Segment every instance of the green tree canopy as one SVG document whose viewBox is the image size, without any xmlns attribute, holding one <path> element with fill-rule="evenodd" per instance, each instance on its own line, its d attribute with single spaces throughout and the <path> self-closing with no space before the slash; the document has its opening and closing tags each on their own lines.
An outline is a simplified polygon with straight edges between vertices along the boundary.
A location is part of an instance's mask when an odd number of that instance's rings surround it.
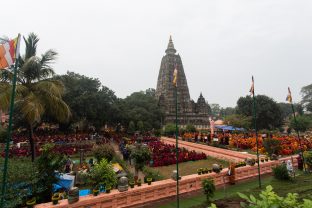
<svg viewBox="0 0 312 208">
<path fill-rule="evenodd" d="M 291 120 L 290 127 L 301 132 L 305 132 L 307 130 L 312 127 L 312 118 L 311 116 L 303 115 L 301 116 L 297 116 L 296 119 L 297 122 L 296 123 L 293 117 Z"/>
<path fill-rule="evenodd" d="M 278 103 L 279 108 L 280 107 L 282 114 L 282 118 L 285 119 L 291 116 L 292 116 L 293 113 L 292 108 L 290 103 Z M 296 112 L 300 115 L 304 114 L 303 113 L 303 109 L 302 105 L 298 103 L 299 104 L 294 104 L 294 108 L 295 112 Z"/>
<path fill-rule="evenodd" d="M 161 110 L 156 99 L 154 95 L 154 89 L 149 89 L 144 92 L 143 91 L 139 92 L 132 93 L 132 94 L 119 102 L 119 108 L 122 113 L 122 123 L 126 126 L 128 126 L 129 122 L 132 121 L 137 125 L 138 130 L 144 129 L 144 131 L 148 131 L 154 129 L 160 129 L 160 125 L 162 114 Z"/>
<path fill-rule="evenodd" d="M 312 84 L 302 87 L 301 91 L 302 97 L 302 101 L 301 101 L 303 105 L 308 111 L 312 112 Z"/>
<path fill-rule="evenodd" d="M 238 114 L 231 114 L 233 115 L 226 116 L 225 118 L 225 122 L 228 126 L 229 125 L 240 128 L 248 129 L 252 128 L 252 117 L 250 116 L 246 116 Z"/>
<path fill-rule="evenodd" d="M 117 124 L 119 119 L 118 117 L 119 113 L 117 104 L 118 100 L 113 91 L 106 87 L 101 85 L 100 80 L 91 78 L 72 72 L 67 72 L 67 74 L 54 77 L 57 80 L 61 80 L 64 84 L 66 88 L 64 99 L 68 104 L 72 110 L 73 116 L 70 123 L 74 123 L 85 120 L 88 122 L 88 125 L 93 125 L 98 129 L 106 124 Z"/>
<path fill-rule="evenodd" d="M 257 125 L 258 129 L 274 129 L 279 128 L 283 124 L 282 113 L 280 108 L 276 102 L 271 98 L 268 97 L 264 95 L 258 95 L 254 98 L 256 98 L 256 112 L 257 110 L 256 117 Z M 248 96 L 244 97 L 240 97 L 237 102 L 237 113 L 244 116 L 252 117 L 253 115 L 252 109 L 253 107 L 253 101 L 252 97 Z"/>
</svg>

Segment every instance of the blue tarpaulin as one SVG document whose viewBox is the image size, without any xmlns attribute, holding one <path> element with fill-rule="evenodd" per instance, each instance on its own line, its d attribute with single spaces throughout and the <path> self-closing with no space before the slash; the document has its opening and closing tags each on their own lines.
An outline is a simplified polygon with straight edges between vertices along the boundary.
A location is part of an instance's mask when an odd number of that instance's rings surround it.
<svg viewBox="0 0 312 208">
<path fill-rule="evenodd" d="M 231 126 L 221 125 L 223 126 L 215 126 L 215 128 L 223 130 L 234 131 L 245 131 L 245 129 L 243 128 L 239 128 Z"/>
</svg>

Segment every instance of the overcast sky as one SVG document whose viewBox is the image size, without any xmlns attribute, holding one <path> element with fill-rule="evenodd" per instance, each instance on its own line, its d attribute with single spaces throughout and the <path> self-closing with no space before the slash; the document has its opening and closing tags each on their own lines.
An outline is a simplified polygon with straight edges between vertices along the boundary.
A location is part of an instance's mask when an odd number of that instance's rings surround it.
<svg viewBox="0 0 312 208">
<path fill-rule="evenodd" d="M 250 87 L 252 74 L 255 78 L 255 90 L 257 94 L 265 94 L 280 102 L 285 102 L 288 85 L 292 89 L 294 101 L 300 101 L 301 97 L 299 93 L 301 87 L 312 83 L 312 0 L 260 0 L 256 1 L 250 0 L 208 0 L 139 0 L 84 1 L 78 0 L 7 0 L 1 2 L 0 23 L 1 27 L 0 36 L 14 37 L 19 33 L 26 35 L 31 32 L 35 32 L 40 38 L 39 47 L 39 54 L 51 48 L 59 52 L 59 57 L 55 65 L 55 73 L 62 74 L 69 70 L 88 76 L 97 78 L 106 86 L 112 89 L 118 97 L 125 97 L 133 92 L 156 87 L 157 80 L 161 59 L 165 51 L 171 33 L 175 47 L 181 56 L 190 92 L 192 98 L 196 101 L 201 91 L 209 103 L 218 103 L 222 106 L 235 106 L 238 98 L 247 95 Z"/>
</svg>

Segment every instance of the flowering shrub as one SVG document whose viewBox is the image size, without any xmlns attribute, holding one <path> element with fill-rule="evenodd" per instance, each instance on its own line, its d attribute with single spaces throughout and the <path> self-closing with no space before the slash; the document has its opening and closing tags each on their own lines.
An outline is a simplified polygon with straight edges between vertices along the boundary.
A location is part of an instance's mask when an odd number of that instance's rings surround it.
<svg viewBox="0 0 312 208">
<path fill-rule="evenodd" d="M 154 167 L 171 165 L 176 163 L 176 150 L 175 145 L 164 144 L 163 142 L 157 141 L 153 141 L 155 142 L 150 142 L 148 145 L 152 152 L 152 156 L 153 164 Z M 207 158 L 206 154 L 202 153 L 198 153 L 194 151 L 188 151 L 187 149 L 183 148 L 179 148 L 179 156 L 178 161 L 181 162 L 193 161 L 205 159 Z"/>
<path fill-rule="evenodd" d="M 300 149 L 300 143 L 298 138 L 297 137 L 289 136 L 279 136 L 281 137 L 275 136 L 274 135 L 272 139 L 279 141 L 280 145 L 279 144 L 280 147 L 277 152 L 278 154 L 283 155 L 289 155 L 297 153 Z M 252 151 L 256 151 L 256 139 L 255 137 L 251 137 L 245 138 L 237 136 L 233 136 L 230 141 L 230 146 L 234 147 L 238 147 L 242 149 L 251 149 Z M 304 150 L 311 149 L 312 149 L 312 138 L 303 138 L 305 139 L 301 139 L 301 143 Z M 261 137 L 259 137 L 258 142 L 259 148 L 259 152 L 262 153 L 266 153 L 265 149 L 263 145 L 263 141 Z"/>
</svg>

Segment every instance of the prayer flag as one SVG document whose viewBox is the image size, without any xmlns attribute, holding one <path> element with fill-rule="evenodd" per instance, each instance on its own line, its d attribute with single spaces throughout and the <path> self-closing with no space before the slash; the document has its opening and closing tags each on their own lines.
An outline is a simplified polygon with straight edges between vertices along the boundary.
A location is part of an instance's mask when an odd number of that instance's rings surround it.
<svg viewBox="0 0 312 208">
<path fill-rule="evenodd" d="M 20 36 L 20 34 L 17 38 L 7 41 L 0 45 L 0 69 L 4 69 L 4 68 L 12 66 L 14 64 L 15 60 L 19 55 Z"/>
<path fill-rule="evenodd" d="M 250 91 L 250 95 L 254 95 L 254 79 L 252 75 L 252 83 L 249 93 Z"/>
<path fill-rule="evenodd" d="M 288 88 L 288 94 L 286 98 L 286 102 L 287 101 L 290 103 L 292 103 L 292 97 L 291 92 L 289 86 Z"/>
</svg>

